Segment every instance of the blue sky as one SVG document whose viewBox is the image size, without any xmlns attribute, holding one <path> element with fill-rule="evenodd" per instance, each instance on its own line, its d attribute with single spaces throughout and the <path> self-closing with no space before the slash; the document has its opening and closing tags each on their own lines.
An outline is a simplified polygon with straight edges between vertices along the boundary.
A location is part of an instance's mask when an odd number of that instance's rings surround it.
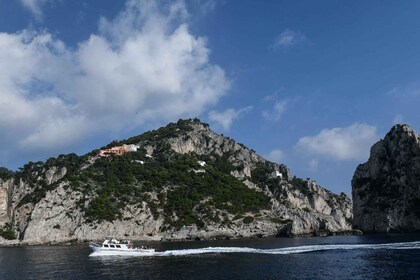
<svg viewBox="0 0 420 280">
<path fill-rule="evenodd" d="M 232 138 L 274 161 L 287 164 L 296 176 L 315 179 L 321 185 L 335 192 L 351 192 L 351 178 L 357 165 L 367 160 L 370 146 L 384 136 L 395 123 L 406 123 L 420 132 L 419 108 L 420 101 L 420 1 L 254 1 L 246 0 L 124 1 L 102 0 L 80 1 L 50 0 L 0 0 L 0 166 L 16 169 L 29 161 L 43 160 L 62 153 L 74 152 L 81 154 L 102 146 L 115 139 L 123 139 L 183 118 L 196 117 L 209 124 L 216 131 Z"/>
</svg>

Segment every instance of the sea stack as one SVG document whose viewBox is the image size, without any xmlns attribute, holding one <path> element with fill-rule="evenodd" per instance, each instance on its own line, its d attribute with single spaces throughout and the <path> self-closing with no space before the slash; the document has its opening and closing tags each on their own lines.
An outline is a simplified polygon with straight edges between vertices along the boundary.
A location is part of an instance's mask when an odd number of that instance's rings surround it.
<svg viewBox="0 0 420 280">
<path fill-rule="evenodd" d="M 420 136 L 407 125 L 398 124 L 394 126 L 384 138 L 372 146 L 368 161 L 358 166 L 354 174 L 352 181 L 353 211 L 354 216 L 353 223 L 354 228 L 367 232 L 407 232 L 420 230 Z"/>
</svg>

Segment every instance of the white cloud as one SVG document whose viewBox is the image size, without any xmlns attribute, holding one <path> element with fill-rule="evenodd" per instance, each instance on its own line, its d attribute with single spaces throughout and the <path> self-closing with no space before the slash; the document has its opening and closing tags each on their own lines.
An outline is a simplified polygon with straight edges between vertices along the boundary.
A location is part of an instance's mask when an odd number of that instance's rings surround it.
<svg viewBox="0 0 420 280">
<path fill-rule="evenodd" d="M 314 171 L 316 171 L 318 168 L 319 164 L 319 160 L 315 159 L 311 159 L 308 164 L 308 166 L 309 170 Z"/>
<path fill-rule="evenodd" d="M 286 48 L 294 46 L 304 42 L 307 40 L 305 35 L 297 31 L 289 30 L 291 29 L 285 29 L 281 34 L 277 36 L 271 46 L 272 49 L 282 48 Z"/>
<path fill-rule="evenodd" d="M 193 6 L 193 7 L 199 14 L 204 15 L 214 11 L 217 5 L 222 4 L 224 3 L 218 0 L 192 0 L 188 2 Z"/>
<path fill-rule="evenodd" d="M 404 119 L 403 115 L 399 114 L 398 114 L 394 117 L 393 122 L 393 124 L 399 124 L 403 123 Z"/>
<path fill-rule="evenodd" d="M 79 43 L 76 49 L 68 48 L 64 43 L 45 32 L 31 32 L 26 30 L 13 34 L 0 32 L 0 111 L 3 115 L 0 119 L 0 130 L 3 131 L 0 141 L 0 151 L 10 149 L 23 149 L 56 151 L 60 147 L 68 147 L 83 139 L 102 133 L 138 127 L 146 122 L 164 122 L 187 116 L 199 115 L 215 104 L 228 91 L 229 83 L 222 69 L 216 65 L 211 64 L 205 38 L 195 36 L 189 31 L 186 19 L 188 14 L 182 1 L 176 2 L 162 9 L 155 1 L 128 1 L 124 10 L 113 20 L 101 19 L 100 33 L 91 35 L 88 40 Z M 45 2 L 26 1 L 35 5 Z"/>
<path fill-rule="evenodd" d="M 366 124 L 355 123 L 347 127 L 341 128 L 324 129 L 318 134 L 314 136 L 308 136 L 300 138 L 298 142 L 295 146 L 297 150 L 305 153 L 330 157 L 339 160 L 362 160 L 368 157 L 371 145 L 379 138 L 376 133 L 377 130 L 375 126 L 371 126 Z"/>
<path fill-rule="evenodd" d="M 266 110 L 262 112 L 262 116 L 267 120 L 274 121 L 279 121 L 286 110 L 286 107 L 288 102 L 285 100 L 281 101 L 278 101 L 274 102 L 273 108 L 270 110 Z"/>
<path fill-rule="evenodd" d="M 57 0 L 20 0 L 23 6 L 29 10 L 38 20 L 42 18 L 43 13 L 42 10 L 42 6 L 46 5 L 48 2 L 52 2 Z"/>
<path fill-rule="evenodd" d="M 283 151 L 279 149 L 275 149 L 271 151 L 270 152 L 268 155 L 264 156 L 269 160 L 273 162 L 280 163 L 283 161 L 284 161 L 285 155 Z"/>
<path fill-rule="evenodd" d="M 399 97 L 413 97 L 420 96 L 420 82 L 417 81 L 404 86 L 397 86 L 388 91 L 387 94 L 388 95 Z"/>
<path fill-rule="evenodd" d="M 234 120 L 236 120 L 243 116 L 246 113 L 253 109 L 252 105 L 247 107 L 243 108 L 237 110 L 230 108 L 222 112 L 213 111 L 209 112 L 209 119 L 214 122 L 218 123 L 225 130 L 229 130 Z"/>
</svg>

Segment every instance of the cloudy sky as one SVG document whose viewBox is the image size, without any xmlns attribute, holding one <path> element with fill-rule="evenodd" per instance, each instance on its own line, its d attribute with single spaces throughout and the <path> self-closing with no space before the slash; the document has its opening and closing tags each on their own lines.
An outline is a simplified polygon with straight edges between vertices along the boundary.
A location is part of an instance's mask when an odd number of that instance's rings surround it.
<svg viewBox="0 0 420 280">
<path fill-rule="evenodd" d="M 287 164 L 296 176 L 309 177 L 335 192 L 351 192 L 351 178 L 357 165 L 367 160 L 370 146 L 384 136 L 395 123 L 407 123 L 416 131 L 420 132 L 420 1 L 285 1 L 215 0 L 156 1 L 72 0 L 0 0 L 0 166 L 16 169 L 29 161 L 45 160 L 49 157 L 71 152 L 82 154 L 106 144 L 115 139 L 123 139 L 183 118 L 196 117 L 210 124 L 215 131 L 235 139 L 273 161 Z"/>
</svg>

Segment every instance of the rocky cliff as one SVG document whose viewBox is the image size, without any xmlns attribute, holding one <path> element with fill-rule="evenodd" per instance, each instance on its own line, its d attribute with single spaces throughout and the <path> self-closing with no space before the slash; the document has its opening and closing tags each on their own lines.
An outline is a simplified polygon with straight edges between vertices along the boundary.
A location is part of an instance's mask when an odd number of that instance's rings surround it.
<svg viewBox="0 0 420 280">
<path fill-rule="evenodd" d="M 352 182 L 353 209 L 354 217 L 353 223 L 354 227 L 366 232 L 400 232 L 420 230 L 420 137 L 407 125 L 395 125 L 386 136 L 372 147 L 369 160 L 365 163 L 358 166 L 353 177 Z"/>
<path fill-rule="evenodd" d="M 350 199 L 344 194 L 336 195 L 324 189 L 309 179 L 300 179 L 292 176 L 287 166 L 269 162 L 251 150 L 233 140 L 214 133 L 207 125 L 196 120 L 179 120 L 167 126 L 123 141 L 115 141 L 107 146 L 83 156 L 72 154 L 51 158 L 44 162 L 28 163 L 15 173 L 5 172 L 6 176 L 0 176 L 0 235 L 10 240 L 0 239 L 2 243 L 34 244 L 94 240 L 100 240 L 109 235 L 138 240 L 173 240 L 308 235 L 321 235 L 347 232 L 351 230 L 352 206 Z M 104 156 L 104 151 L 123 151 L 127 147 L 137 147 L 129 152 Z"/>
</svg>

